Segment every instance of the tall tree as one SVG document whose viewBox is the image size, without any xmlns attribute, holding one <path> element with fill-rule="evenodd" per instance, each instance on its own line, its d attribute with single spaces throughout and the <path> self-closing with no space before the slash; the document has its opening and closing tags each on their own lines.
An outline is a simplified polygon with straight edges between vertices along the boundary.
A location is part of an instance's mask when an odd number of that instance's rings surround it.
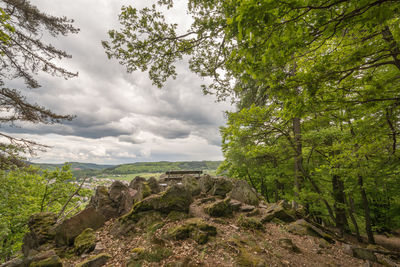
<svg viewBox="0 0 400 267">
<path fill-rule="evenodd" d="M 79 32 L 72 24 L 73 21 L 63 17 L 54 17 L 39 10 L 27 0 L 0 0 L 0 63 L 1 67 L 0 74 L 0 108 L 1 112 L 0 119 L 1 123 L 13 126 L 16 121 L 39 123 L 54 123 L 74 118 L 69 115 L 59 115 L 46 108 L 35 103 L 29 103 L 22 92 L 27 89 L 36 88 L 40 86 L 34 76 L 40 72 L 44 72 L 58 77 L 67 78 L 75 77 L 78 73 L 73 73 L 55 64 L 53 60 L 71 57 L 66 52 L 58 49 L 42 40 L 44 33 L 54 37 L 58 35 L 66 35 Z M 2 140 L 0 144 L 0 167 L 5 168 L 11 165 L 18 165 L 22 163 L 19 158 L 21 152 L 32 152 L 41 145 L 32 141 L 13 137 L 4 133 L 0 133 Z M 10 81 L 23 81 L 27 88 L 9 88 Z"/>
</svg>

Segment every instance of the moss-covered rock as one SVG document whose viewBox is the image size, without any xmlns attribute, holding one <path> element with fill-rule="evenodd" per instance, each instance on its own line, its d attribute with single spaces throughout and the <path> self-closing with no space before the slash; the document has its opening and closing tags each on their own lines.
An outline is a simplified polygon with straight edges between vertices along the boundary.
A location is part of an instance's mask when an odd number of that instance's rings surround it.
<svg viewBox="0 0 400 267">
<path fill-rule="evenodd" d="M 360 259 L 372 261 L 376 262 L 378 261 L 376 255 L 371 251 L 367 249 L 359 247 L 352 247 L 353 256 Z"/>
<path fill-rule="evenodd" d="M 181 225 L 176 227 L 169 230 L 169 237 L 176 240 L 180 240 L 188 238 L 191 238 L 200 244 L 204 244 L 208 242 L 210 236 L 214 236 L 218 233 L 215 227 L 206 223 L 203 219 L 199 218 L 192 218 L 187 220 Z"/>
<path fill-rule="evenodd" d="M 263 216 L 262 221 L 263 223 L 268 222 L 270 222 L 275 218 L 287 223 L 296 221 L 295 213 L 296 212 L 285 205 L 285 202 L 279 202 L 270 206 L 267 211 L 265 215 Z"/>
<path fill-rule="evenodd" d="M 264 227 L 260 220 L 256 218 L 251 217 L 247 217 L 243 215 L 240 215 L 237 221 L 237 225 L 243 229 L 252 230 L 259 230 L 264 231 Z"/>
<path fill-rule="evenodd" d="M 173 211 L 188 212 L 189 207 L 193 200 L 191 194 L 185 187 L 178 185 L 173 185 L 163 192 L 156 195 L 151 196 L 135 204 L 132 209 L 130 213 L 123 217 L 123 220 L 129 220 L 134 219 L 137 215 L 139 213 L 147 211 L 157 211 L 163 214 L 167 214 Z"/>
<path fill-rule="evenodd" d="M 244 203 L 251 205 L 257 206 L 259 203 L 259 199 L 256 192 L 246 181 L 242 180 L 239 180 L 235 182 L 235 183 L 230 194 L 230 197 Z"/>
<path fill-rule="evenodd" d="M 63 265 L 60 258 L 56 255 L 54 255 L 50 257 L 39 261 L 35 261 L 33 262 L 28 266 L 33 267 L 62 267 Z"/>
<path fill-rule="evenodd" d="M 184 212 L 175 211 L 171 211 L 167 216 L 166 219 L 169 221 L 178 221 L 183 220 L 188 218 L 188 214 Z"/>
<path fill-rule="evenodd" d="M 308 235 L 317 237 L 322 238 L 329 242 L 330 243 L 334 243 L 334 238 L 330 235 L 317 227 L 309 223 L 303 219 L 300 219 L 286 226 L 286 229 L 291 233 L 304 236 L 304 235 Z"/>
<path fill-rule="evenodd" d="M 242 267 L 265 267 L 267 266 L 265 260 L 258 256 L 252 253 L 245 248 L 243 247 L 239 248 L 239 252 L 240 251 L 236 259 L 236 265 Z"/>
<path fill-rule="evenodd" d="M 190 192 L 192 196 L 196 196 L 200 194 L 201 192 L 200 184 L 199 183 L 198 179 L 191 175 L 184 175 L 183 180 L 182 178 L 182 183 L 187 190 L 190 191 Z"/>
<path fill-rule="evenodd" d="M 161 190 L 160 186 L 158 182 L 155 177 L 150 177 L 147 181 L 148 186 L 150 187 L 152 195 L 153 194 L 158 194 Z"/>
<path fill-rule="evenodd" d="M 213 203 L 209 204 L 204 207 L 204 212 L 208 214 L 213 217 L 223 217 L 227 216 L 232 215 L 233 211 L 231 206 L 230 203 L 230 199 L 227 198 L 227 199 L 217 201 Z"/>
<path fill-rule="evenodd" d="M 201 176 L 199 180 L 199 185 L 202 192 L 206 194 L 212 189 L 214 184 L 216 180 L 215 178 L 211 177 L 211 176 L 206 174 L 206 175 Z"/>
<path fill-rule="evenodd" d="M 233 187 L 233 184 L 231 180 L 224 178 L 216 178 L 213 186 L 209 193 L 212 195 L 219 196 L 224 198 L 225 197 L 227 193 L 231 191 Z"/>
<path fill-rule="evenodd" d="M 146 179 L 143 177 L 137 176 L 130 182 L 129 187 L 130 187 L 135 190 L 138 190 L 139 189 L 139 185 L 144 182 L 146 182 Z"/>
<path fill-rule="evenodd" d="M 155 245 L 147 249 L 146 249 L 142 247 L 135 248 L 131 251 L 132 253 L 127 263 L 127 266 L 141 266 L 143 262 L 143 261 L 152 262 L 159 262 L 167 258 L 172 255 L 172 251 L 169 249 L 165 247 L 157 245 Z"/>
<path fill-rule="evenodd" d="M 28 225 L 30 231 L 24 236 L 22 250 L 25 257 L 29 255 L 30 251 L 36 249 L 42 245 L 52 241 L 54 239 L 55 235 L 54 227 L 56 223 L 57 219 L 56 214 L 49 212 L 38 213 L 34 214 L 29 218 Z"/>
<path fill-rule="evenodd" d="M 105 265 L 107 262 L 111 257 L 110 255 L 105 253 L 100 253 L 102 254 L 95 255 L 90 257 L 86 260 L 78 264 L 76 267 L 99 267 Z"/>
<path fill-rule="evenodd" d="M 286 249 L 292 252 L 299 253 L 302 251 L 293 243 L 291 239 L 287 238 L 281 238 L 283 239 L 279 239 L 278 242 L 281 247 Z"/>
<path fill-rule="evenodd" d="M 79 236 L 77 236 L 74 242 L 74 246 L 75 252 L 78 256 L 84 253 L 89 253 L 94 250 L 94 249 L 96 245 L 96 238 L 94 230 L 90 228 L 86 228 Z"/>
</svg>

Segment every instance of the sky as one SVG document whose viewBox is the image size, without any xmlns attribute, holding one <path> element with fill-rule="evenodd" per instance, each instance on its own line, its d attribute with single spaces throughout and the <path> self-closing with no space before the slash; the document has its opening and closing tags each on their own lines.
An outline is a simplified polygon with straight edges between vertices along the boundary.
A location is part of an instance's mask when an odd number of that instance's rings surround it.
<svg viewBox="0 0 400 267">
<path fill-rule="evenodd" d="M 142 161 L 222 160 L 220 126 L 225 125 L 224 111 L 232 108 L 229 102 L 216 102 L 215 96 L 203 96 L 200 86 L 205 81 L 189 71 L 187 62 L 183 61 L 177 63 L 178 76 L 176 80 L 169 80 L 161 90 L 153 86 L 146 72 L 127 73 L 124 66 L 119 65 L 117 61 L 108 59 L 101 45 L 101 40 L 108 40 L 107 30 L 119 28 L 118 15 L 123 4 L 141 8 L 152 3 L 148 0 L 125 1 L 121 0 L 31 0 L 32 4 L 49 14 L 57 16 L 65 16 L 74 20 L 74 26 L 81 29 L 78 34 L 48 39 L 50 43 L 72 55 L 72 59 L 64 59 L 58 64 L 71 71 L 79 73 L 78 77 L 66 80 L 41 73 L 37 78 L 42 87 L 28 91 L 22 90 L 28 100 L 49 108 L 55 113 L 77 115 L 73 121 L 50 125 L 24 124 L 11 128 L 4 126 L 2 130 L 15 136 L 30 139 L 50 146 L 48 150 L 28 159 L 34 162 L 59 163 L 70 161 L 88 162 L 102 164 L 118 164 Z M 168 14 L 168 19 L 182 25 L 190 25 L 190 19 L 185 13 L 185 0 L 177 0 L 175 8 Z M 16 88 L 24 88 L 23 83 L 15 83 Z"/>
</svg>

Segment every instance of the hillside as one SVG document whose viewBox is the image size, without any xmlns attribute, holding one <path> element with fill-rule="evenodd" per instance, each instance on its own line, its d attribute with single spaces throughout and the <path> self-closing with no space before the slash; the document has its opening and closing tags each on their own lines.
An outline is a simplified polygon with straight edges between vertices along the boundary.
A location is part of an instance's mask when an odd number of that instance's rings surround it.
<svg viewBox="0 0 400 267">
<path fill-rule="evenodd" d="M 54 213 L 40 213 L 32 216 L 29 222 L 30 232 L 25 236 L 23 250 L 25 257 L 6 263 L 1 267 L 20 266 L 124 266 L 130 267 L 141 266 L 231 266 L 246 267 L 281 266 L 398 266 L 400 253 L 380 246 L 354 242 L 350 239 L 339 237 L 333 229 L 328 229 L 309 220 L 305 209 L 282 200 L 277 203 L 268 203 L 245 182 L 226 178 L 220 178 L 204 175 L 199 179 L 188 176 L 184 177 L 181 185 L 165 181 L 159 183 L 154 179 L 147 180 L 137 177 L 128 185 L 116 180 L 110 188 L 99 187 L 85 210 L 58 224 Z M 170 184 L 166 187 L 162 186 L 165 182 Z"/>
<path fill-rule="evenodd" d="M 73 171 L 86 170 L 101 170 L 113 167 L 115 165 L 102 165 L 91 163 L 71 162 L 66 162 L 62 164 L 37 163 L 28 163 L 34 166 L 36 166 L 42 169 L 55 170 L 56 168 L 60 168 L 68 163 L 71 167 L 72 172 Z"/>
</svg>

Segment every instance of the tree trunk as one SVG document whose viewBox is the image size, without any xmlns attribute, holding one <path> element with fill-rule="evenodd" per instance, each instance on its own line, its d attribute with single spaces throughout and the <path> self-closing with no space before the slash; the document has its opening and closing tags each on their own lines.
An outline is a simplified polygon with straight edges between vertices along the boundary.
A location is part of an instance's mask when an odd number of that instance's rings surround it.
<svg viewBox="0 0 400 267">
<path fill-rule="evenodd" d="M 371 244 L 375 244 L 375 242 L 372 230 L 371 224 L 370 209 L 367 197 L 365 190 L 363 186 L 363 179 L 361 175 L 358 175 L 358 184 L 359 186 L 362 199 L 363 206 L 365 214 L 365 218 L 366 230 L 368 238 L 368 242 Z"/>
<path fill-rule="evenodd" d="M 275 195 L 275 202 L 278 202 L 279 198 L 279 193 L 278 188 L 279 190 L 279 184 L 278 180 L 275 179 L 274 181 L 275 183 L 275 192 L 274 197 Z"/>
<path fill-rule="evenodd" d="M 301 129 L 301 123 L 300 118 L 296 117 L 294 118 L 293 119 L 293 127 L 295 151 L 294 162 L 294 181 L 295 191 L 294 193 L 296 197 L 299 197 L 299 193 L 301 189 L 302 178 L 301 171 L 301 167 L 303 162 L 302 151 Z"/>
<path fill-rule="evenodd" d="M 357 239 L 359 242 L 363 242 L 362 241 L 360 234 L 358 225 L 356 220 L 354 216 L 355 211 L 354 202 L 353 198 L 349 195 L 348 199 L 349 199 L 347 204 L 349 208 L 349 215 L 354 226 L 356 234 Z"/>
<path fill-rule="evenodd" d="M 335 223 L 337 228 L 339 228 L 341 236 L 343 236 L 345 232 L 349 232 L 349 227 L 346 215 L 345 204 L 344 184 L 343 182 L 338 175 L 334 175 L 332 176 L 332 180 L 333 196 L 335 201 L 334 205 L 335 213 Z"/>
</svg>

